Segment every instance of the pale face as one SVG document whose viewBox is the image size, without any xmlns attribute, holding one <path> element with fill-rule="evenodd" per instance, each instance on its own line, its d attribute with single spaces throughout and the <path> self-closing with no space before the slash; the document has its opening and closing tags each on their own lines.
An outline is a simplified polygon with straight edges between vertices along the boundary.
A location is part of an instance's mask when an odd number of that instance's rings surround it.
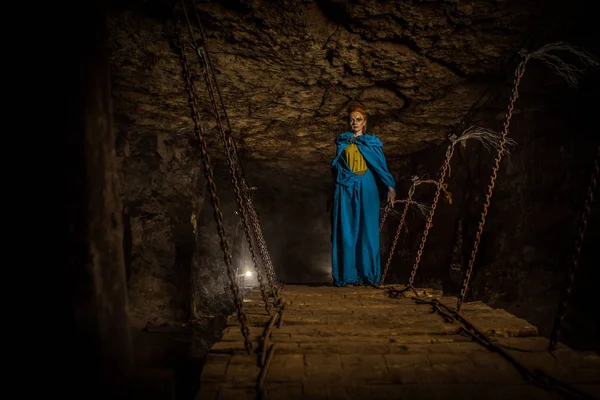
<svg viewBox="0 0 600 400">
<path fill-rule="evenodd" d="M 360 134 L 364 133 L 363 130 L 366 124 L 366 121 L 360 112 L 351 112 L 349 118 L 349 122 L 351 129 L 351 131 L 355 134 Z"/>
</svg>

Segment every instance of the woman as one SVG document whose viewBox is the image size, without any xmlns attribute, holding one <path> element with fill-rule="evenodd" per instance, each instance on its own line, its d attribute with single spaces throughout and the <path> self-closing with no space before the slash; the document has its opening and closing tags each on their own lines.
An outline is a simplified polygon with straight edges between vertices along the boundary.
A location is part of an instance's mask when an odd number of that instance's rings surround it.
<svg viewBox="0 0 600 400">
<path fill-rule="evenodd" d="M 354 105 L 349 108 L 348 114 L 351 131 L 340 134 L 336 139 L 337 150 L 331 165 L 334 181 L 333 193 L 328 204 L 328 210 L 332 207 L 331 221 L 332 225 L 332 268 L 333 282 L 335 286 L 344 286 L 348 284 L 365 284 L 378 285 L 381 278 L 379 221 L 380 201 L 394 202 L 395 194 L 395 182 L 387 167 L 381 141 L 374 134 L 366 134 L 367 113 L 361 105 Z"/>
</svg>

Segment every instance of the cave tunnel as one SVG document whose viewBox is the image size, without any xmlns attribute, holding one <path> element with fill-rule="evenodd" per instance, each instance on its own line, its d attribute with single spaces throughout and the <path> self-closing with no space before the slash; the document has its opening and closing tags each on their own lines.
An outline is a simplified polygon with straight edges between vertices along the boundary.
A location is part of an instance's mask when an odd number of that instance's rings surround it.
<svg viewBox="0 0 600 400">
<path fill-rule="evenodd" d="M 211 352 L 236 313 L 255 295 L 275 300 L 291 286 L 308 295 L 360 289 L 386 297 L 408 284 L 526 320 L 544 341 L 553 336 L 560 312 L 560 343 L 583 357 L 597 396 L 600 383 L 600 322 L 595 286 L 600 279 L 600 217 L 597 187 L 600 137 L 596 114 L 600 103 L 600 49 L 597 17 L 590 2 L 549 0 L 411 0 L 197 1 L 130 0 L 66 6 L 48 35 L 60 70 L 57 75 L 63 144 L 66 256 L 65 292 L 72 294 L 68 309 L 72 376 L 92 394 L 85 396 L 73 385 L 73 398 L 216 399 L 202 394 L 201 376 Z M 355 281 L 332 275 L 333 246 L 348 246 L 331 227 L 343 225 L 348 211 L 371 221 L 369 238 L 380 248 L 372 248 L 377 279 Z M 350 172 L 348 151 L 335 155 L 342 142 L 360 149 L 372 187 L 369 211 L 341 210 L 345 191 L 338 165 Z M 366 131 L 352 136 L 358 113 L 348 114 L 353 105 L 366 110 Z M 341 399 L 375 398 L 380 395 L 371 383 L 369 393 L 347 389 Z M 284 387 L 277 396 L 244 392 L 244 398 L 290 398 Z M 300 383 L 298 398 L 334 398 L 309 394 L 307 382 Z M 446 392 L 444 396 L 417 394 L 410 398 L 468 398 Z M 412 389 L 400 385 L 390 398 L 401 398 Z M 352 170 L 352 185 L 369 185 Z M 345 372 L 332 385 L 344 386 Z M 439 367 L 430 355 L 429 369 Z M 565 304 L 565 281 L 570 294 Z"/>
</svg>

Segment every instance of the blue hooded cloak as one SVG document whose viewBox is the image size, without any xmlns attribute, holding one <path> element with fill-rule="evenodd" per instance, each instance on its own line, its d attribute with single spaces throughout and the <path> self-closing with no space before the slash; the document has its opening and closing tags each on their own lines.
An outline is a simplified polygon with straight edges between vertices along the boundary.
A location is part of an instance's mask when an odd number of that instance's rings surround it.
<svg viewBox="0 0 600 400">
<path fill-rule="evenodd" d="M 355 138 L 352 132 L 344 132 L 336 138 L 337 151 L 331 165 L 335 186 L 331 219 L 332 229 L 332 272 L 334 285 L 341 286 L 348 284 L 362 283 L 379 284 L 381 277 L 379 221 L 380 201 L 386 201 L 389 186 L 395 189 L 394 178 L 388 169 L 381 142 L 374 134 L 364 134 Z M 343 155 L 344 149 L 352 142 L 356 144 L 367 165 L 367 170 L 363 175 L 355 174 L 348 165 Z"/>
</svg>

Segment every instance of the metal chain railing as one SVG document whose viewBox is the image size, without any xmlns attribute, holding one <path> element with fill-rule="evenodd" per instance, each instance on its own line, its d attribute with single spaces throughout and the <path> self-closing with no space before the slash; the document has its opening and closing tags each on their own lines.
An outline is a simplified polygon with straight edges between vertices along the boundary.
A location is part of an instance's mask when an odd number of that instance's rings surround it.
<svg viewBox="0 0 600 400">
<path fill-rule="evenodd" d="M 279 286 L 276 279 L 273 266 L 260 226 L 257 214 L 253 207 L 251 199 L 247 199 L 250 205 L 249 210 L 253 229 L 259 251 L 271 290 L 271 294 L 275 299 L 279 299 L 279 293 L 278 295 Z"/>
<path fill-rule="evenodd" d="M 392 210 L 393 209 L 393 205 L 392 204 L 388 202 L 385 207 L 384 210 L 382 218 L 380 224 L 379 228 L 379 232 L 381 233 L 386 220 L 389 214 Z"/>
<path fill-rule="evenodd" d="M 451 138 L 451 144 L 447 147 L 446 156 L 440 172 L 438 180 L 436 184 L 437 187 L 428 217 L 426 222 L 425 227 L 421 241 L 408 283 L 407 288 L 413 288 L 415 278 L 420 262 L 430 229 L 433 225 L 432 221 L 434 216 L 441 192 L 446 192 L 446 186 L 444 182 L 449 166 L 450 161 L 454 153 L 456 143 L 454 134 Z"/>
<path fill-rule="evenodd" d="M 208 50 L 208 44 L 204 30 L 203 25 L 194 2 L 193 10 L 196 18 L 200 34 L 200 43 L 204 49 L 204 53 L 206 64 L 216 90 L 216 94 L 220 104 L 223 117 L 227 126 L 227 137 L 229 140 L 229 151 L 231 156 L 234 161 L 234 166 L 237 173 L 239 182 L 241 182 L 241 186 L 243 197 L 247 200 L 246 204 L 249 210 L 250 215 L 261 255 L 263 259 L 263 266 L 265 267 L 273 295 L 279 301 L 279 294 L 280 284 L 277 283 L 273 266 L 267 246 L 263 236 L 258 216 L 254 205 L 251 200 L 251 194 L 248 187 L 243 167 L 241 163 L 236 145 L 232 135 L 232 130 L 223 99 L 216 77 L 210 54 Z"/>
<path fill-rule="evenodd" d="M 413 195 L 416 188 L 416 182 L 414 182 L 409 189 L 407 199 L 403 209 L 393 242 L 388 256 L 379 284 L 383 285 L 386 276 L 394 254 L 396 246 L 402 230 L 410 204 L 411 204 Z"/>
<path fill-rule="evenodd" d="M 488 350 L 499 355 L 512 365 L 525 381 L 539 388 L 558 395 L 562 398 L 576 400 L 593 400 L 591 396 L 572 385 L 558 380 L 549 375 L 540 369 L 533 369 L 529 368 L 520 362 L 507 351 L 505 350 L 506 346 L 499 345 L 469 320 L 461 313 L 448 307 L 437 299 L 429 300 L 425 300 L 413 297 L 413 301 L 417 304 L 432 306 L 432 311 L 437 313 L 443 318 L 446 323 L 454 323 L 457 327 L 457 333 L 465 335 L 469 337 L 475 342 L 483 346 Z M 390 297 L 394 297 L 395 293 L 390 293 Z M 516 348 L 508 348 L 514 350 Z"/>
<path fill-rule="evenodd" d="M 223 254 L 234 302 L 236 309 L 241 331 L 244 338 L 244 347 L 249 354 L 252 350 L 252 343 L 250 339 L 250 329 L 247 323 L 246 316 L 243 309 L 243 305 L 232 261 L 232 257 L 226 237 L 222 214 L 214 180 L 214 176 L 208 152 L 203 130 L 199 122 L 199 114 L 196 95 L 190 70 L 189 61 L 185 53 L 185 47 L 183 39 L 180 19 L 175 4 L 173 4 L 173 13 L 175 17 L 175 31 L 176 43 L 179 53 L 185 88 L 188 95 L 188 102 L 191 109 L 191 114 L 194 124 L 194 130 L 200 145 L 201 154 L 201 158 L 212 205 L 221 247 Z"/>
<path fill-rule="evenodd" d="M 245 175 L 233 137 L 230 123 L 212 64 L 203 27 L 195 6 L 194 9 L 200 32 L 203 45 L 205 49 L 206 62 L 207 62 L 221 107 L 224 119 L 227 125 L 227 132 L 230 143 L 230 147 L 231 155 L 235 162 L 236 171 L 238 175 L 238 178 L 241 183 L 242 193 L 244 194 L 253 224 L 253 228 L 261 254 L 273 296 L 278 299 L 280 286 L 277 282 L 274 269 L 262 230 L 257 213 L 251 198 L 251 194 L 246 181 Z"/>
<path fill-rule="evenodd" d="M 197 8 L 194 3 L 193 8 L 200 34 L 201 39 L 201 43 L 205 50 L 205 59 L 215 87 L 217 96 L 219 100 L 224 119 L 227 126 L 227 133 L 230 144 L 231 155 L 235 162 L 236 171 L 238 174 L 238 178 L 241 183 L 242 192 L 247 203 L 256 237 L 263 261 L 274 297 L 279 301 L 279 296 L 278 292 L 281 286 L 277 282 L 274 269 L 266 243 L 263 236 L 257 212 L 251 199 L 251 194 L 247 184 L 243 167 L 241 163 L 236 145 L 232 135 L 232 130 L 227 112 L 216 77 L 210 54 L 208 50 L 208 44 L 201 19 L 200 19 Z"/>
<path fill-rule="evenodd" d="M 239 214 L 243 224 L 245 235 L 253 264 L 255 269 L 266 311 L 271 314 L 272 310 L 272 306 L 268 298 L 267 292 L 262 271 L 256 253 L 251 235 L 248 214 L 248 210 L 243 200 L 238 176 L 232 155 L 232 150 L 222 122 L 215 96 L 215 87 L 209 69 L 203 44 L 199 45 L 194 39 L 194 35 L 184 2 L 185 1 L 181 0 L 181 6 L 186 20 L 189 33 L 193 46 L 194 51 L 202 68 L 202 72 L 208 91 L 210 100 L 216 120 L 220 139 L 225 150 L 227 165 L 230 173 Z"/>
<path fill-rule="evenodd" d="M 494 188 L 500 164 L 503 157 L 511 120 L 513 115 L 514 105 L 519 96 L 518 89 L 528 61 L 529 57 L 525 56 L 523 61 L 516 67 L 511 97 L 503 126 L 503 130 L 500 139 L 498 151 L 493 169 L 480 220 L 468 266 L 457 303 L 456 309 L 459 311 L 465 299 L 471 277 L 473 272 L 473 268 L 485 222 Z"/>
<path fill-rule="evenodd" d="M 600 174 L 600 146 L 598 146 L 592 174 L 583 211 L 581 215 L 577 238 L 575 242 L 575 250 L 572 256 L 572 261 L 571 266 L 566 276 L 566 280 L 563 295 L 559 303 L 552 331 L 550 337 L 548 350 L 554 351 L 558 342 L 563 321 L 565 316 L 566 310 L 571 294 L 575 274 L 578 266 L 581 253 L 581 249 L 588 221 L 589 216 L 591 212 L 591 206 L 594 199 L 594 193 Z"/>
<path fill-rule="evenodd" d="M 271 291 L 271 294 L 278 302 L 279 298 L 279 291 L 280 287 L 276 279 L 274 269 L 266 243 L 262 231 L 257 213 L 247 183 L 243 177 L 243 173 L 239 167 L 238 172 L 242 183 L 243 193 L 245 197 L 256 241 L 263 263 Z"/>
<path fill-rule="evenodd" d="M 408 198 L 404 200 L 395 201 L 394 203 L 405 202 L 405 206 L 400 217 L 400 220 L 386 264 L 384 268 L 380 282 L 379 286 L 383 285 L 386 276 L 389 269 L 394 252 L 402 229 L 404 225 L 407 214 L 408 209 L 410 205 L 417 204 L 413 200 L 414 193 L 417 187 L 422 184 L 433 184 L 437 185 L 437 182 L 432 180 L 422 180 L 417 176 L 413 176 L 411 185 L 408 192 Z M 448 192 L 446 192 L 446 197 L 450 196 Z M 443 190 L 445 191 L 445 187 Z"/>
</svg>

